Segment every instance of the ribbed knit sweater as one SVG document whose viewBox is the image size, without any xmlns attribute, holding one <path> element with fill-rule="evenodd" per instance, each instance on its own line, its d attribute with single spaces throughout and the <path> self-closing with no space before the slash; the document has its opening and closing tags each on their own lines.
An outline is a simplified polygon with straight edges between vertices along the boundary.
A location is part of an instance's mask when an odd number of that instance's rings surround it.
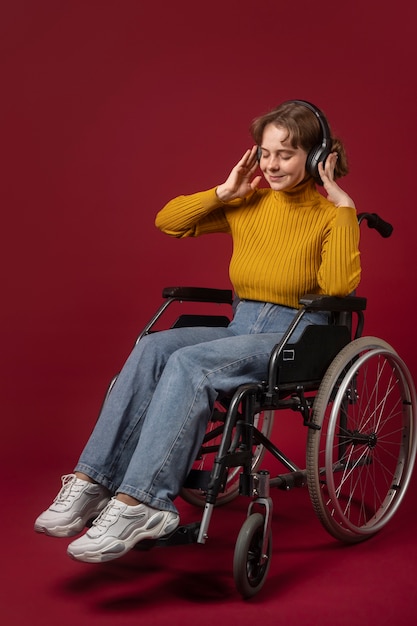
<svg viewBox="0 0 417 626">
<path fill-rule="evenodd" d="M 277 192 L 270 189 L 258 189 L 249 198 L 222 204 L 214 189 L 172 199 L 156 216 L 156 226 L 165 233 L 178 238 L 193 237 L 213 233 L 229 233 L 233 239 L 233 250 L 229 271 L 231 281 L 235 292 L 240 298 L 274 303 L 297 308 L 302 295 L 308 293 L 320 293 L 338 296 L 344 296 L 352 292 L 358 285 L 360 278 L 359 228 L 355 209 L 348 207 L 336 207 L 317 191 L 314 182 L 310 179 L 291 190 Z"/>
</svg>

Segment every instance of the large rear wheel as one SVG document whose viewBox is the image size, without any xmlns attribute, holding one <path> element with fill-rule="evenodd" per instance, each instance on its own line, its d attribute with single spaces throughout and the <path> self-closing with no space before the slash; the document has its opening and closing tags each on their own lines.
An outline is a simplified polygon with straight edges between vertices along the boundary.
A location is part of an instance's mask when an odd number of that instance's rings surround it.
<svg viewBox="0 0 417 626">
<path fill-rule="evenodd" d="M 417 438 L 416 417 L 416 392 L 411 376 L 405 364 L 389 344 L 377 338 L 363 337 L 348 344 L 335 358 L 324 377 L 315 399 L 312 420 L 320 429 L 309 429 L 307 441 L 307 480 L 313 506 L 324 527 L 337 539 L 350 543 L 362 541 L 379 531 L 395 514 L 406 492 L 412 472 L 416 453 Z"/>
</svg>

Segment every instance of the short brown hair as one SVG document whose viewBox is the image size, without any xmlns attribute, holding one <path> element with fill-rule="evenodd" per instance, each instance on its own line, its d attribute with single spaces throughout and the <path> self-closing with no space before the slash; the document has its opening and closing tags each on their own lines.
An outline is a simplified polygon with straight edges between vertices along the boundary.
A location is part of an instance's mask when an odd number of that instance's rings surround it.
<svg viewBox="0 0 417 626">
<path fill-rule="evenodd" d="M 283 103 L 269 112 L 254 119 L 251 125 L 250 131 L 255 143 L 259 146 L 262 144 L 263 133 L 267 125 L 272 124 L 278 127 L 286 129 L 288 133 L 288 138 L 293 148 L 301 147 L 308 154 L 314 146 L 321 143 L 322 139 L 322 130 L 319 122 L 314 112 L 304 105 L 293 101 L 289 101 Z M 339 178 L 346 175 L 349 172 L 346 152 L 342 141 L 331 134 L 331 151 L 338 152 L 338 157 L 335 168 L 335 178 Z"/>
</svg>

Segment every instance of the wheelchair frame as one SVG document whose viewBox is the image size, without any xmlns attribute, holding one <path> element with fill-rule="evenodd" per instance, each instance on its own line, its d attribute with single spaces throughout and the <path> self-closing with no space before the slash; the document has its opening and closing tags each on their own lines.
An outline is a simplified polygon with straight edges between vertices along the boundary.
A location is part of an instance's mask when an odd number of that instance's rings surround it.
<svg viewBox="0 0 417 626">
<path fill-rule="evenodd" d="M 403 361 L 390 345 L 377 337 L 362 337 L 366 299 L 355 296 L 341 298 L 318 295 L 306 295 L 300 301 L 300 308 L 288 330 L 271 352 L 267 380 L 258 383 L 243 385 L 228 399 L 217 405 L 198 456 L 198 467 L 192 469 L 181 493 L 183 499 L 204 508 L 201 521 L 180 527 L 169 537 L 137 544 L 137 549 L 146 549 L 154 545 L 172 545 L 206 542 L 214 506 L 230 501 L 239 494 L 252 498 L 235 547 L 233 570 L 236 587 L 244 599 L 253 596 L 263 587 L 270 566 L 272 550 L 271 526 L 273 506 L 269 488 L 274 487 L 284 490 L 307 486 L 313 507 L 324 528 L 335 538 L 346 543 L 356 543 L 367 539 L 383 528 L 396 512 L 408 488 L 417 451 L 417 397 L 411 374 Z M 301 414 L 307 430 L 306 468 L 302 470 L 271 441 L 274 414 L 281 409 L 290 409 Z M 157 322 L 173 302 L 208 302 L 232 305 L 232 291 L 187 287 L 170 287 L 163 290 L 164 302 L 136 340 L 153 331 Z M 306 311 L 328 311 L 331 319 L 328 326 L 307 326 L 297 343 L 290 342 L 293 333 Z M 226 325 L 229 320 L 223 316 L 180 315 L 173 327 L 195 325 Z M 393 227 L 374 214 L 359 214 L 359 223 L 364 220 L 384 237 L 390 236 Z M 287 470 L 274 477 L 260 467 L 267 451 Z"/>
</svg>

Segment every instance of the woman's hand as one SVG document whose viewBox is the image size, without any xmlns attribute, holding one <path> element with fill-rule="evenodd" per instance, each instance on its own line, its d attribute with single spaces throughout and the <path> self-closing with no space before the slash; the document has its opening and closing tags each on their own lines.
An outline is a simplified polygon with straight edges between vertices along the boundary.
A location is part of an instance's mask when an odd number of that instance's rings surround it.
<svg viewBox="0 0 417 626">
<path fill-rule="evenodd" d="M 251 149 L 246 151 L 244 155 L 231 171 L 226 181 L 217 187 L 216 192 L 219 199 L 223 202 L 227 202 L 239 198 L 244 198 L 253 192 L 258 186 L 261 180 L 262 176 L 256 176 L 254 179 L 253 176 L 258 166 L 257 157 L 257 147 L 255 146 Z"/>
<path fill-rule="evenodd" d="M 341 189 L 334 179 L 334 172 L 336 163 L 338 156 L 336 152 L 332 152 L 326 159 L 325 166 L 320 162 L 318 165 L 318 169 L 324 188 L 327 193 L 327 199 L 338 207 L 350 207 L 355 208 L 355 204 L 348 194 Z"/>
</svg>

